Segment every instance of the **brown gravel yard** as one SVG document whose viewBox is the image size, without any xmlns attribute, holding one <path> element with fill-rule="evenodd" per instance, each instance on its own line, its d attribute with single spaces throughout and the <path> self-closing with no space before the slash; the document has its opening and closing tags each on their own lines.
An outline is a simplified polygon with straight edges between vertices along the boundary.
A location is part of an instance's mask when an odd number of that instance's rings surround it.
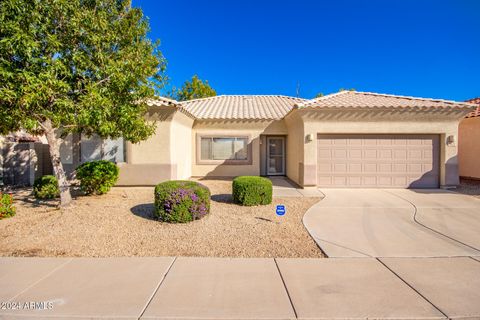
<svg viewBox="0 0 480 320">
<path fill-rule="evenodd" d="M 56 202 L 47 202 L 40 205 L 30 194 L 30 190 L 19 190 L 14 195 L 16 199 L 17 215 L 11 218 L 0 220 L 0 256 L 73 256 L 96 257 L 119 256 L 205 256 L 228 257 L 323 257 L 322 253 L 308 234 L 302 223 L 302 218 L 306 210 L 319 200 L 319 198 L 293 198 L 275 199 L 270 206 L 244 207 L 231 203 L 231 181 L 215 180 L 204 180 L 200 182 L 209 187 L 212 193 L 211 213 L 204 219 L 185 224 L 168 224 L 152 220 L 151 215 L 153 208 L 153 188 L 115 188 L 105 196 L 77 197 L 74 201 L 74 206 L 64 210 L 56 210 Z M 276 217 L 274 208 L 276 204 L 286 204 L 287 214 L 282 217 Z"/>
<path fill-rule="evenodd" d="M 460 186 L 457 187 L 454 191 L 464 194 L 474 196 L 480 199 L 480 180 L 467 179 L 463 178 L 462 177 Z"/>
</svg>

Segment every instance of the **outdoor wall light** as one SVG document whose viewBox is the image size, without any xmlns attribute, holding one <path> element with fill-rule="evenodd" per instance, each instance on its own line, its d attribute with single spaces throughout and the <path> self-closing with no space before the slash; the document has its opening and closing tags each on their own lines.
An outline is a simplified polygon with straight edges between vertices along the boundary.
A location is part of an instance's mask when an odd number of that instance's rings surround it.
<svg viewBox="0 0 480 320">
<path fill-rule="evenodd" d="M 313 135 L 311 134 L 307 134 L 305 140 L 307 141 L 305 142 L 309 142 L 313 141 Z"/>
<path fill-rule="evenodd" d="M 446 145 L 449 146 L 455 146 L 455 136 L 453 135 L 449 135 L 448 137 L 447 135 L 446 141 Z"/>
</svg>

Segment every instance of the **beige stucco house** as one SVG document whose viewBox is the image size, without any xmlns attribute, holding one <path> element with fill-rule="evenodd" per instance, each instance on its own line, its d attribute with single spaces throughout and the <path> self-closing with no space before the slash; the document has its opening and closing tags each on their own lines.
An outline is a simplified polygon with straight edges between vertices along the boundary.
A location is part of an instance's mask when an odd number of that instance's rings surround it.
<svg viewBox="0 0 480 320">
<path fill-rule="evenodd" d="M 122 144 L 123 155 L 118 163 L 121 169 L 118 185 L 153 185 L 165 180 L 207 176 L 216 177 L 232 177 L 240 175 L 284 175 L 302 187 L 401 187 L 434 188 L 459 184 L 458 159 L 458 122 L 476 107 L 472 104 L 451 101 L 349 91 L 344 91 L 311 100 L 282 96 L 252 95 L 225 95 L 183 102 L 161 98 L 149 102 L 150 108 L 148 119 L 157 123 L 156 135 L 138 144 Z"/>
<path fill-rule="evenodd" d="M 460 176 L 467 178 L 480 179 L 480 98 L 476 98 L 468 101 L 468 102 L 477 104 L 478 108 L 470 113 L 460 122 L 459 129 L 459 170 Z"/>
</svg>

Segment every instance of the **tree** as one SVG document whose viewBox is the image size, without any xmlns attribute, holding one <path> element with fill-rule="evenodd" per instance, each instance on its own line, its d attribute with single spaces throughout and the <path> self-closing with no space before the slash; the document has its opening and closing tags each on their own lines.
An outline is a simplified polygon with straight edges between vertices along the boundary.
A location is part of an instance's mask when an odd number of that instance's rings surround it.
<svg viewBox="0 0 480 320">
<path fill-rule="evenodd" d="M 103 138 L 123 138 L 128 141 L 137 142 L 147 138 L 154 133 L 155 125 L 146 121 L 144 117 L 147 110 L 146 100 L 154 97 L 155 89 L 164 83 L 165 60 L 158 48 L 159 43 L 150 41 L 147 37 L 149 25 L 140 8 L 132 8 L 129 0 L 1 0 L 0 5 L 0 105 L 0 134 L 5 134 L 22 128 L 33 134 L 46 134 L 55 175 L 58 179 L 62 206 L 69 205 L 71 198 L 59 151 L 60 137 L 75 132 L 88 135 L 97 134 Z"/>
<path fill-rule="evenodd" d="M 324 96 L 324 94 L 320 92 L 321 93 L 317 93 L 314 98 L 319 98 Z"/>
<path fill-rule="evenodd" d="M 189 100 L 209 97 L 217 95 L 216 91 L 209 85 L 208 80 L 203 81 L 195 74 L 189 82 L 189 80 L 185 81 L 181 88 L 177 90 L 173 89 L 173 98 L 179 101 L 185 101 Z"/>
</svg>

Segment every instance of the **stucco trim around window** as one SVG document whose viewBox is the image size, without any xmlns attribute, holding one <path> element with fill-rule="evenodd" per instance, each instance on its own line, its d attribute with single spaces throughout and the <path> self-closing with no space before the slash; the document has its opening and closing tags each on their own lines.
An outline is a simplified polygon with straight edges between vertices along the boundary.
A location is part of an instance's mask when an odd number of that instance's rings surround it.
<svg viewBox="0 0 480 320">
<path fill-rule="evenodd" d="M 218 134 L 200 133 L 196 133 L 196 155 L 195 157 L 197 165 L 250 165 L 252 164 L 252 141 L 250 135 L 234 134 Z M 201 158 L 201 144 L 202 138 L 232 138 L 247 139 L 247 155 L 246 159 L 238 160 L 234 159 L 216 160 L 209 159 L 209 160 Z"/>
</svg>

